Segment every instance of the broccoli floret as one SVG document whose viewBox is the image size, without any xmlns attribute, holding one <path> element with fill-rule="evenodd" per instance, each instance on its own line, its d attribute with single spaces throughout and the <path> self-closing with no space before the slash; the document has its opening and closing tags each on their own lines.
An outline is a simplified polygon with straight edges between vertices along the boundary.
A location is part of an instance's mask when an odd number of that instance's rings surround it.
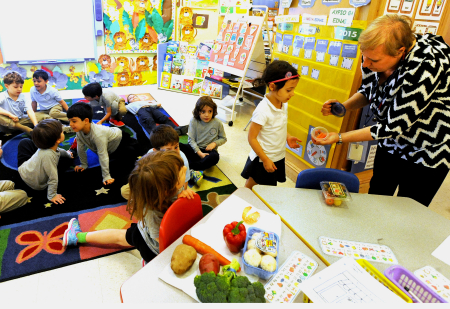
<svg viewBox="0 0 450 309">
<path fill-rule="evenodd" d="M 218 275 L 217 276 L 212 272 L 204 273 L 200 276 L 196 276 L 194 279 L 194 284 L 196 288 L 196 292 L 197 296 L 202 303 L 226 303 L 228 294 L 230 287 L 230 281 L 226 276 Z"/>
<path fill-rule="evenodd" d="M 265 290 L 263 285 L 259 282 L 251 283 L 246 276 L 238 276 L 232 280 L 231 285 L 230 293 L 228 298 L 228 302 L 233 303 L 265 303 L 265 297 L 264 299 Z"/>
</svg>

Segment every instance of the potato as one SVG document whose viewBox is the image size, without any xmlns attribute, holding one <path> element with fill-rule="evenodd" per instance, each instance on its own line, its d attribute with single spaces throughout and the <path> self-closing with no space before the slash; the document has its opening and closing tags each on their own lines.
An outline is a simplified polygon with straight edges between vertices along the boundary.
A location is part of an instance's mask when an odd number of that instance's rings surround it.
<svg viewBox="0 0 450 309">
<path fill-rule="evenodd" d="M 214 254 L 208 253 L 204 255 L 203 255 L 201 259 L 200 258 L 199 266 L 200 274 L 204 274 L 202 273 L 207 272 L 213 271 L 216 275 L 218 274 L 220 270 L 220 266 L 219 262 L 217 258 Z"/>
<path fill-rule="evenodd" d="M 193 264 L 197 258 L 197 254 L 196 250 L 192 247 L 184 244 L 179 244 L 175 249 L 172 255 L 171 262 L 171 267 L 175 274 L 179 274 L 180 275 L 185 273 Z"/>
</svg>

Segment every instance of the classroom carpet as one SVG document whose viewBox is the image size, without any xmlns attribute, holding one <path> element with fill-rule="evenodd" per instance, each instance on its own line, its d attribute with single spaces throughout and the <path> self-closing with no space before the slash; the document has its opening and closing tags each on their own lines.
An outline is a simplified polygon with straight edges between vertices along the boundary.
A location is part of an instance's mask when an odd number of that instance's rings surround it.
<svg viewBox="0 0 450 309">
<path fill-rule="evenodd" d="M 82 173 L 78 173 L 68 170 L 58 184 L 58 193 L 67 198 L 64 204 L 58 205 L 50 203 L 46 196 L 47 190 L 37 191 L 30 189 L 21 179 L 17 171 L 17 146 L 21 139 L 28 137 L 24 134 L 8 135 L 0 134 L 4 152 L 0 164 L 0 178 L 14 181 L 17 189 L 25 190 L 30 198 L 27 204 L 13 211 L 0 214 L 0 282 L 56 268 L 115 253 L 122 250 L 130 250 L 121 248 L 109 248 L 85 247 L 75 250 L 65 251 L 61 244 L 63 234 L 70 219 L 74 217 L 79 218 L 82 230 L 93 231 L 97 229 L 114 228 L 127 228 L 131 222 L 126 210 L 126 200 L 120 195 L 120 188 L 127 182 L 132 166 L 125 168 L 120 164 L 111 164 L 111 174 L 116 179 L 113 184 L 106 186 L 102 183 L 101 171 L 97 155 L 88 149 L 89 168 Z M 204 216 L 217 206 L 237 188 L 218 167 L 214 166 L 204 172 L 204 178 L 197 186 L 189 181 L 189 187 L 201 196 Z M 127 113 L 122 120 L 126 126 L 120 129 L 139 141 L 139 154 L 144 155 L 151 146 L 147 136 L 134 115 Z M 66 134 L 66 139 L 59 147 L 68 150 L 76 134 Z M 102 108 L 94 105 L 94 122 L 102 118 L 104 114 Z M 180 137 L 180 142 L 187 143 L 187 135 Z M 78 100 L 66 100 L 69 106 Z"/>
</svg>

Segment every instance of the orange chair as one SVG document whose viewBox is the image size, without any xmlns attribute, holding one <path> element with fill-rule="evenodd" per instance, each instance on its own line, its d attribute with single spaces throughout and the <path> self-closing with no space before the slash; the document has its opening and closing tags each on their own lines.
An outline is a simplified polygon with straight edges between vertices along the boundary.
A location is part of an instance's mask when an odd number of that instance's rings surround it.
<svg viewBox="0 0 450 309">
<path fill-rule="evenodd" d="M 195 193 L 194 199 L 180 198 L 173 203 L 166 212 L 161 222 L 159 234 L 159 245 L 160 253 L 162 252 L 176 240 L 203 218 L 203 213 L 201 200 L 199 195 Z"/>
</svg>

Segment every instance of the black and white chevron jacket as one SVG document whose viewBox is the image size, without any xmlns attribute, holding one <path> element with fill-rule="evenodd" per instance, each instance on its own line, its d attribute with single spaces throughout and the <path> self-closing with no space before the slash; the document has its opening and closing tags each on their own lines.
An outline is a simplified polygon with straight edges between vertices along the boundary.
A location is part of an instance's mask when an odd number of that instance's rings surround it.
<svg viewBox="0 0 450 309">
<path fill-rule="evenodd" d="M 416 35 L 416 44 L 384 84 L 378 86 L 379 77 L 377 73 L 362 67 L 362 84 L 359 90 L 370 102 L 370 107 L 379 122 L 370 128 L 372 138 L 379 140 L 378 147 L 383 147 L 390 153 L 399 155 L 403 159 L 432 168 L 444 165 L 450 168 L 450 48 L 440 36 L 426 34 L 422 35 Z"/>
</svg>

